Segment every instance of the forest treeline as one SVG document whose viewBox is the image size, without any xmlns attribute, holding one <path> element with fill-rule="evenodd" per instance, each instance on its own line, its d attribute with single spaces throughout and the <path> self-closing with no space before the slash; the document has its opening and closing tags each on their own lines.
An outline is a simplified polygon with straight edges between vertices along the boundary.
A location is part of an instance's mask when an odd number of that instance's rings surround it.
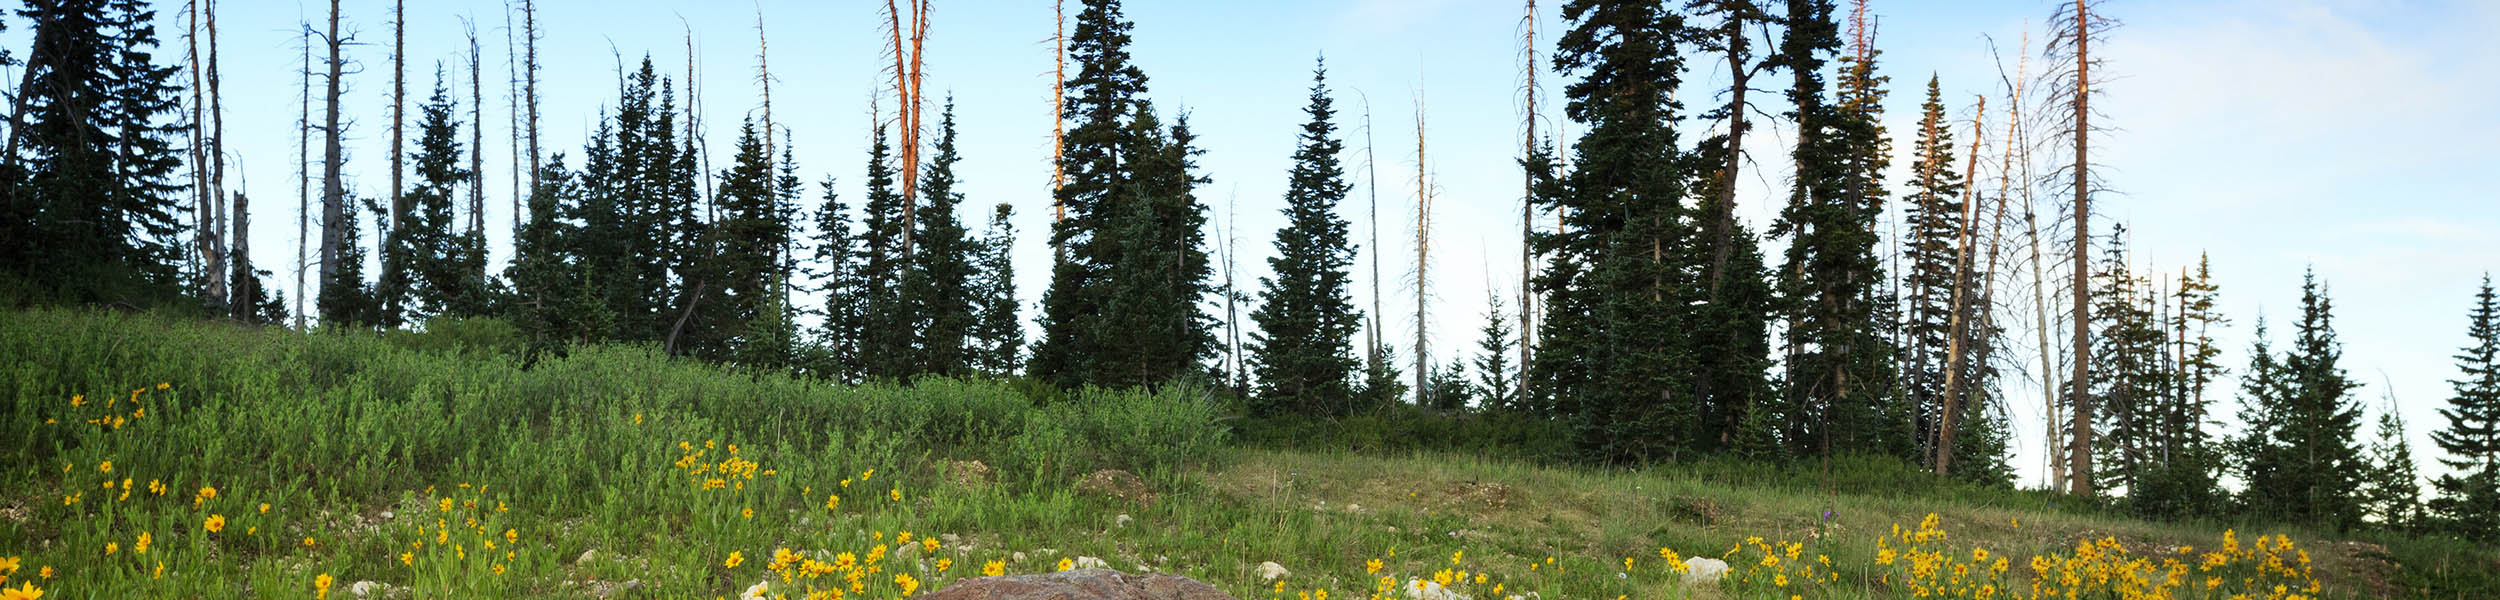
<svg viewBox="0 0 2500 600">
<path fill-rule="evenodd" d="M 1871 453 L 1978 483 L 2013 484 L 2011 405 L 2037 402 L 2048 414 L 2049 486 L 2159 518 L 2270 518 L 2335 528 L 2390 527 L 2500 540 L 2500 305 L 2487 278 L 2467 313 L 2469 337 L 2434 441 L 2445 466 L 2428 499 L 2394 406 L 2367 412 L 2342 361 L 2327 284 L 2304 278 L 2300 310 L 2279 341 L 2259 317 L 2245 365 L 2223 365 L 2217 288 L 2208 264 L 2162 273 L 2128 255 L 2124 224 L 2094 227 L 2093 102 L 2108 71 L 2093 50 L 2116 25 L 2087 0 L 2061 4 L 2040 47 L 1960 120 L 1932 76 L 1906 156 L 1896 156 L 1881 114 L 1890 89 L 1867 3 L 1826 0 L 1567 1 L 1559 7 L 1566 30 L 1547 36 L 1531 0 L 1522 19 L 1521 290 L 1489 298 L 1472 353 L 1437 358 L 1421 325 L 1399 359 L 1380 294 L 1381 249 L 1376 173 L 1369 173 L 1368 239 L 1357 244 L 1348 125 L 1322 63 L 1314 65 L 1268 277 L 1236 283 L 1229 243 L 1213 244 L 1190 112 L 1152 104 L 1119 0 L 1082 0 L 1052 42 L 1057 61 L 1048 279 L 1036 314 L 1020 315 L 1008 202 L 980 203 L 962 193 L 953 101 L 924 98 L 920 65 L 930 0 L 888 2 L 892 83 L 860 170 L 862 197 L 805 193 L 789 130 L 773 124 L 767 61 L 763 109 L 743 121 L 724 167 L 705 151 L 699 92 L 644 58 L 578 150 L 541 148 L 536 3 L 516 5 L 508 71 L 513 259 L 496 271 L 487 259 L 484 57 L 471 33 L 465 76 L 438 68 L 429 95 L 409 104 L 404 21 L 392 16 L 389 195 L 359 198 L 342 182 L 346 53 L 365 44 L 339 30 L 340 6 L 304 29 L 296 262 L 293 304 L 273 291 L 275 260 L 251 252 L 249 198 L 226 188 L 214 1 L 183 5 L 181 54 L 168 53 L 143 0 L 30 0 L 4 24 L 33 30 L 4 60 L 18 69 L 0 163 L 0 294 L 9 304 L 176 308 L 215 318 L 311 330 L 413 329 L 442 318 L 508 322 L 537 354 L 598 342 L 653 344 L 672 355 L 846 382 L 1013 376 L 1046 388 L 1199 386 L 1233 398 L 1253 417 L 1340 418 L 1411 405 L 1438 418 L 1510 418 L 1563 431 L 1574 459 L 1617 466 L 1729 456 L 1772 462 Z M 1794 167 L 1769 223 L 1736 219 L 1736 182 L 1771 160 Z M 1390 217 L 1417 242 L 1412 273 L 1428 273 L 1432 193 L 1419 170 L 1415 215 Z M 1576 136 L 1539 129 L 1539 73 L 1562 77 L 1560 107 Z M 1792 130 L 1782 156 L 1745 156 L 1750 132 L 1766 125 Z M 1678 97 L 1706 60 L 1731 76 L 1725 88 Z M 2013 377 L 2036 382 L 2040 398 L 2011 398 Z M 1364 256 L 1371 272 L 1367 307 L 1354 282 Z M 1414 290 L 1414 322 L 1428 323 L 1427 290 Z M 2235 398 L 2208 391 L 2236 377 Z"/>
</svg>

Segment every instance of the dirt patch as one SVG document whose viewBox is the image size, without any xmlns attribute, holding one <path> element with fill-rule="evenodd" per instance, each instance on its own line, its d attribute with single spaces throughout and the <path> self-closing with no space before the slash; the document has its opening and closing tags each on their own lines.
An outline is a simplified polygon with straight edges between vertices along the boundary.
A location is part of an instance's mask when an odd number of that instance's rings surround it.
<svg viewBox="0 0 2500 600">
<path fill-rule="evenodd" d="M 973 461 L 947 461 L 945 468 L 946 480 L 960 487 L 970 489 L 979 489 L 986 488 L 994 478 L 993 469 L 978 460 Z"/>
<path fill-rule="evenodd" d="M 1114 469 L 1093 472 L 1080 479 L 1076 487 L 1080 493 L 1102 496 L 1147 506 L 1152 506 L 1156 499 L 1156 495 L 1152 493 L 1143 479 L 1126 471 Z"/>
</svg>

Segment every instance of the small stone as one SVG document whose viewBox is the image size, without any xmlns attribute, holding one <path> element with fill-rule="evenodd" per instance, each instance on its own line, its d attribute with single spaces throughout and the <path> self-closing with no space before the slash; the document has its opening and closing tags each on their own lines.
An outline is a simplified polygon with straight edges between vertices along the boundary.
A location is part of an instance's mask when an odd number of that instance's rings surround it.
<svg viewBox="0 0 2500 600">
<path fill-rule="evenodd" d="M 375 597 L 387 590 L 389 586 L 371 581 L 358 581 L 349 586 L 349 590 L 354 597 L 362 599 Z"/>
<path fill-rule="evenodd" d="M 1263 582 L 1275 581 L 1290 576 L 1289 571 L 1277 563 L 1271 561 L 1260 563 L 1256 568 L 1256 572 Z"/>
<path fill-rule="evenodd" d="M 891 555 L 897 560 L 912 560 L 916 558 L 921 551 L 921 546 L 917 543 L 901 543 Z"/>
<path fill-rule="evenodd" d="M 1115 526 L 1125 528 L 1135 520 L 1127 514 L 1120 514 L 1115 517 Z"/>
<path fill-rule="evenodd" d="M 380 519 L 387 521 L 394 518 L 396 514 L 392 511 L 387 510 L 380 512 Z"/>
<path fill-rule="evenodd" d="M 586 549 L 582 554 L 581 553 L 573 563 L 579 565 L 587 563 L 591 561 L 596 557 L 596 553 L 595 549 Z"/>
<path fill-rule="evenodd" d="M 1103 560 L 1099 558 L 1090 556 L 1077 556 L 1073 564 L 1077 568 L 1108 568 L 1108 564 Z"/>
<path fill-rule="evenodd" d="M 923 595 L 920 600 L 992 600 L 1087 599 L 1232 600 L 1231 596 L 1198 580 L 1166 574 L 1130 575 L 1107 569 L 1076 569 L 1067 571 L 1038 574 L 969 578 L 957 581 L 943 589 Z"/>
<path fill-rule="evenodd" d="M 1027 557 L 1025 553 L 1020 551 L 1018 551 L 1011 554 L 1011 562 L 1018 563 L 1022 563 L 1026 561 Z"/>
<path fill-rule="evenodd" d="M 1729 564 L 1720 559 L 1701 557 L 1692 557 L 1685 560 L 1686 572 L 1682 578 L 1682 583 L 1688 586 L 1711 585 L 1718 583 L 1729 569 Z"/>
</svg>

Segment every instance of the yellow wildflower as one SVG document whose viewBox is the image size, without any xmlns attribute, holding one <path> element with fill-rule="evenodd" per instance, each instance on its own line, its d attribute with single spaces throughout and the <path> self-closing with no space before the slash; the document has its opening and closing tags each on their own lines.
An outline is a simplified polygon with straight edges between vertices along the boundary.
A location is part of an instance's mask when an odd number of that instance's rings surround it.
<svg viewBox="0 0 2500 600">
<path fill-rule="evenodd" d="M 112 472 L 113 464 L 110 460 L 102 461 L 99 465 L 100 472 L 107 473 Z"/>
<path fill-rule="evenodd" d="M 1383 568 L 1383 564 L 1380 560 L 1375 558 L 1366 562 L 1365 566 L 1367 574 L 1377 574 Z"/>
<path fill-rule="evenodd" d="M 147 553 L 148 548 L 152 541 L 152 535 L 148 532 L 140 532 L 133 546 L 133 554 L 143 555 Z"/>
<path fill-rule="evenodd" d="M 918 580 L 906 574 L 897 574 L 893 580 L 898 587 L 901 588 L 901 595 L 908 596 L 913 594 L 920 585 Z"/>
<path fill-rule="evenodd" d="M 742 564 L 744 560 L 741 552 L 737 551 L 733 551 L 728 556 L 724 562 L 724 566 L 728 568 L 735 568 Z"/>
<path fill-rule="evenodd" d="M 43 590 L 34 587 L 33 582 L 23 582 L 22 587 L 14 589 L 0 588 L 0 600 L 37 600 L 44 594 Z"/>
<path fill-rule="evenodd" d="M 985 563 L 981 571 L 984 576 L 994 577 L 1003 575 L 1004 571 L 1004 560 L 993 560 Z"/>
<path fill-rule="evenodd" d="M 116 553 L 119 548 L 119 544 L 116 542 L 107 542 L 104 548 L 104 554 L 109 555 Z"/>
<path fill-rule="evenodd" d="M 1066 558 L 1062 558 L 1059 562 L 1057 568 L 1058 571 L 1068 571 L 1074 569 L 1074 563 L 1072 559 Z"/>
<path fill-rule="evenodd" d="M 316 590 L 316 600 L 325 599 L 333 583 L 333 578 L 330 574 L 324 573 L 317 576 L 314 581 L 314 586 Z"/>
</svg>

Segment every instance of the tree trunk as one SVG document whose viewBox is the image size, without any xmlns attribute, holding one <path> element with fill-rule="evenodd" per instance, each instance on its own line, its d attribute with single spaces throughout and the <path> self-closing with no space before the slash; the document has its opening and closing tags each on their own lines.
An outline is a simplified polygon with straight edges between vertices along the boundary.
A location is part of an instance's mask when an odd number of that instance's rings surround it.
<svg viewBox="0 0 2500 600">
<path fill-rule="evenodd" d="M 2073 408 L 2070 475 L 2075 495 L 2086 497 L 2094 495 L 2093 469 L 2091 452 L 2093 433 L 2091 424 L 2093 403 L 2088 394 L 2090 376 L 2088 255 L 2090 228 L 2088 158 L 2090 59 L 2089 55 L 2090 23 L 2086 0 L 2074 0 L 2075 84 L 2072 101 L 2075 153 L 2073 168 L 2074 220 L 2073 340 L 2075 355 L 2071 384 Z"/>
<path fill-rule="evenodd" d="M 535 24 L 534 0 L 523 0 L 524 25 L 523 34 L 525 46 L 523 79 L 526 105 L 526 121 L 528 153 L 529 189 L 534 193 L 541 184 L 541 169 L 539 97 L 536 91 L 539 68 L 536 51 L 536 43 L 539 37 Z"/>
<path fill-rule="evenodd" d="M 298 141 L 298 152 L 296 160 L 299 195 L 298 220 L 298 247 L 295 275 L 294 327 L 300 331 L 305 327 L 305 300 L 308 295 L 305 278 L 308 267 L 309 217 L 312 208 L 310 190 L 310 131 L 312 127 L 310 116 L 312 71 L 310 67 L 312 29 L 309 23 L 299 23 L 300 63 Z"/>
<path fill-rule="evenodd" d="M 1973 182 L 1982 139 L 1986 98 L 1981 96 L 1975 113 L 1972 134 L 1973 138 L 1966 161 L 1962 213 L 1962 234 L 1957 246 L 1952 300 L 1949 309 L 1948 340 L 1941 413 L 1934 459 L 1937 475 L 1950 475 L 1960 403 L 1961 386 L 1966 384 L 1960 376 L 1967 329 L 1965 314 L 1973 247 L 1976 242 L 1976 221 L 1977 191 Z"/>
<path fill-rule="evenodd" d="M 232 196 L 231 222 L 233 243 L 231 261 L 234 271 L 230 313 L 237 321 L 249 323 L 257 317 L 257 307 L 253 302 L 259 282 L 255 274 L 244 268 L 250 266 L 248 229 L 249 221 L 247 196 L 241 192 L 234 192 Z"/>
<path fill-rule="evenodd" d="M 1518 378 L 1516 396 L 1519 402 L 1524 402 L 1529 393 L 1528 379 L 1525 374 L 1532 357 L 1532 333 L 1534 329 L 1535 295 L 1532 283 L 1535 255 L 1532 243 L 1534 223 L 1534 205 L 1536 180 L 1523 174 L 1522 218 L 1519 333 L 1518 345 L 1520 374 Z M 1538 92 L 1537 75 L 1540 70 L 1537 59 L 1536 24 L 1537 12 L 1535 0 L 1526 0 L 1523 18 L 1523 59 L 1525 112 L 1522 156 L 1534 155 L 1537 146 Z"/>
<path fill-rule="evenodd" d="M 211 201 L 224 199 L 223 174 L 224 167 L 222 102 L 220 90 L 219 50 L 215 0 L 203 0 L 208 39 L 207 88 L 211 129 L 209 149 Z M 250 294 L 235 291 L 234 287 L 243 283 L 233 277 L 229 265 L 238 264 L 227 250 L 227 241 L 212 234 L 211 287 L 215 294 L 211 301 L 234 315 L 244 313 L 240 308 L 249 306 Z M 240 195 L 238 194 L 234 213 L 219 212 L 220 222 L 239 223 L 243 216 Z M 240 236 L 243 225 L 235 224 L 235 235 Z M 240 247 L 244 242 L 238 237 L 231 242 Z"/>
<path fill-rule="evenodd" d="M 482 174 L 483 134 L 482 70 L 480 46 L 473 25 L 465 27 L 469 47 L 469 60 L 471 68 L 472 110 L 472 138 L 470 148 L 470 177 L 469 234 L 483 238 L 483 212 L 484 179 Z M 480 272 L 481 282 L 486 273 Z M 520 217 L 514 214 L 516 220 Z"/>
<path fill-rule="evenodd" d="M 390 229 L 396 231 L 402 227 L 410 209 L 403 194 L 404 186 L 405 44 L 405 26 L 404 0 L 395 0 L 393 17 L 394 35 L 391 117 L 391 153 L 390 158 L 391 180 L 390 196 L 391 202 Z M 386 244 L 385 253 L 397 252 L 396 248 Z M 386 302 L 396 303 L 396 299 L 386 298 Z"/>
<path fill-rule="evenodd" d="M 1052 179 L 1054 226 L 1065 220 L 1065 206 L 1055 193 L 1066 183 L 1066 173 L 1062 162 L 1064 155 L 1065 86 L 1066 40 L 1064 17 L 1064 0 L 1054 0 L 1054 29 L 1052 40 L 1054 51 L 1054 71 L 1052 105 Z M 1060 243 L 1054 235 L 1054 253 L 1061 252 Z"/>
<path fill-rule="evenodd" d="M 1425 142 L 1425 110 L 1420 90 L 1417 105 L 1417 190 L 1415 235 L 1416 245 L 1416 289 L 1415 344 L 1412 350 L 1415 362 L 1416 402 L 1418 406 L 1427 405 L 1427 376 L 1430 366 L 1427 349 L 1427 299 L 1430 192 L 1426 176 L 1427 164 Z"/>
<path fill-rule="evenodd" d="M 325 39 L 329 51 L 325 98 L 322 236 L 318 287 L 327 287 L 338 268 L 338 261 L 348 232 L 345 227 L 346 201 L 341 176 L 343 154 L 341 145 L 340 104 L 342 89 L 344 39 L 339 36 L 340 0 L 331 0 L 328 29 Z"/>
<path fill-rule="evenodd" d="M 522 227 L 526 218 L 522 206 L 525 196 L 523 185 L 525 180 L 535 185 L 533 173 L 524 167 L 522 159 L 524 144 L 522 121 L 522 87 L 519 63 L 519 48 L 514 37 L 519 30 L 514 25 L 508 0 L 505 12 L 507 39 L 507 72 L 508 134 L 510 138 L 512 239 L 517 247 Z M 535 186 L 529 190 L 534 194 Z"/>
<path fill-rule="evenodd" d="M 1377 185 L 1377 172 L 1372 133 L 1372 122 L 1367 97 L 1364 97 L 1364 125 L 1367 179 L 1369 234 L 1369 244 L 1371 259 L 1371 285 L 1372 307 L 1368 340 L 1368 366 L 1374 373 L 1383 369 L 1382 344 L 1385 340 L 1382 330 L 1382 322 L 1386 314 L 1381 299 L 1380 261 L 1382 248 L 1379 242 L 1379 231 Z"/>
</svg>

